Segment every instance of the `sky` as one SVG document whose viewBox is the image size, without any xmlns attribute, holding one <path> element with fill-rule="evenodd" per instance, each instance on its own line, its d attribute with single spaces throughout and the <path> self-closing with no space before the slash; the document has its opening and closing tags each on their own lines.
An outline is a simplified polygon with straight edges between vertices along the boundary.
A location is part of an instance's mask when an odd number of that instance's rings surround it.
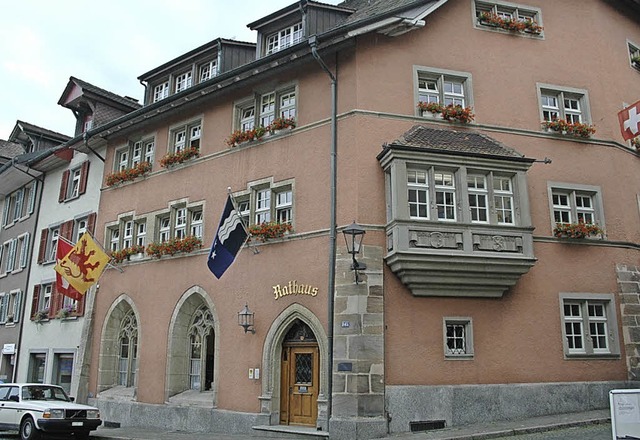
<svg viewBox="0 0 640 440">
<path fill-rule="evenodd" d="M 245 26 L 250 23 L 293 3 L 297 0 L 111 0 L 107 2 L 79 0 L 0 0 L 3 19 L 0 28 L 0 139 L 8 139 L 17 119 L 70 136 L 74 135 L 75 119 L 71 111 L 57 104 L 71 76 L 78 78 L 119 95 L 132 97 L 142 102 L 144 88 L 137 77 L 170 60 L 219 37 L 252 42 L 256 41 L 257 34 Z M 337 4 L 342 0 L 323 0 L 324 3 Z"/>
</svg>

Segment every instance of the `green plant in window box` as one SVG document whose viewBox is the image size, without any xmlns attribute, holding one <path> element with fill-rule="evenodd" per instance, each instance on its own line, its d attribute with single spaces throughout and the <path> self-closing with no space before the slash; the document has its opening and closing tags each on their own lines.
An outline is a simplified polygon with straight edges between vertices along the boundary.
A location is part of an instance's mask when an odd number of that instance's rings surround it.
<svg viewBox="0 0 640 440">
<path fill-rule="evenodd" d="M 231 147 L 233 147 L 243 143 L 255 140 L 259 140 L 267 134 L 268 128 L 262 127 L 264 126 L 260 126 L 253 129 L 243 131 L 239 130 L 234 131 L 228 139 L 227 137 L 226 143 Z"/>
<path fill-rule="evenodd" d="M 59 319 L 63 319 L 67 318 L 76 312 L 76 310 L 75 306 L 66 306 L 62 308 L 57 312 L 56 317 Z"/>
<path fill-rule="evenodd" d="M 436 102 L 427 102 L 419 101 L 417 105 L 418 109 L 422 112 L 428 112 L 433 114 L 433 115 L 442 113 L 445 107 L 441 104 Z"/>
<path fill-rule="evenodd" d="M 632 57 L 631 60 L 632 63 L 635 67 L 640 68 L 640 55 L 636 55 Z"/>
<path fill-rule="evenodd" d="M 555 237 L 559 238 L 563 237 L 575 239 L 583 239 L 589 236 L 603 236 L 605 231 L 596 224 L 586 223 L 581 221 L 577 223 L 556 223 L 556 226 L 553 231 Z"/>
<path fill-rule="evenodd" d="M 631 139 L 630 143 L 632 144 L 630 145 L 638 150 L 640 150 L 640 137 L 636 137 L 632 139 Z"/>
<path fill-rule="evenodd" d="M 535 34 L 537 35 L 541 33 L 544 28 L 531 18 L 518 19 L 510 18 L 504 18 L 493 12 L 483 12 L 479 14 L 478 19 L 479 23 L 483 25 L 500 28 L 508 31 L 517 32 L 525 32 Z"/>
<path fill-rule="evenodd" d="M 150 243 L 146 249 L 146 253 L 153 258 L 160 258 L 164 255 L 170 255 L 172 256 L 178 253 L 189 253 L 199 249 L 202 247 L 202 239 L 196 236 L 191 235 L 183 238 L 182 239 L 176 238 L 163 242 L 157 243 L 159 242 Z"/>
<path fill-rule="evenodd" d="M 49 310 L 48 309 L 44 309 L 36 312 L 33 316 L 33 320 L 37 322 L 40 322 L 48 319 L 49 314 Z"/>
<path fill-rule="evenodd" d="M 250 226 L 249 232 L 252 237 L 255 237 L 261 241 L 265 242 L 270 239 L 281 238 L 287 233 L 292 232 L 292 225 L 288 223 L 268 222 L 263 222 L 263 223 Z"/>
<path fill-rule="evenodd" d="M 162 167 L 169 167 L 173 165 L 180 164 L 190 159 L 195 157 L 199 157 L 199 147 L 191 147 L 180 151 L 176 153 L 168 153 L 161 159 L 160 163 Z"/>
<path fill-rule="evenodd" d="M 145 247 L 140 245 L 132 245 L 134 246 L 124 248 L 118 251 L 114 251 L 110 252 L 110 256 L 115 263 L 121 263 L 126 260 L 129 260 L 131 256 L 137 254 L 145 252 Z"/>
<path fill-rule="evenodd" d="M 271 124 L 266 128 L 269 132 L 273 133 L 277 131 L 289 128 L 295 128 L 296 124 L 295 119 L 291 118 L 284 118 L 280 117 L 273 120 Z"/>
<path fill-rule="evenodd" d="M 152 167 L 150 163 L 145 161 L 146 162 L 142 162 L 134 167 L 119 171 L 108 174 L 105 181 L 105 184 L 110 187 L 124 182 L 131 181 L 150 172 Z"/>
</svg>

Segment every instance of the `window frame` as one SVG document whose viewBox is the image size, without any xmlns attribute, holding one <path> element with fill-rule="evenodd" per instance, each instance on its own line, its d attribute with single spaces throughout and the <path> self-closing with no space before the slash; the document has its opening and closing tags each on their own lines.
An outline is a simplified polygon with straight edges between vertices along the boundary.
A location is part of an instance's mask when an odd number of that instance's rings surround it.
<svg viewBox="0 0 640 440">
<path fill-rule="evenodd" d="M 414 97 L 414 102 L 417 103 L 423 101 L 422 96 L 430 95 L 433 96 L 437 95 L 437 100 L 432 100 L 428 99 L 424 102 L 437 102 L 447 106 L 447 99 L 453 100 L 462 98 L 462 107 L 474 107 L 472 74 L 469 72 L 458 71 L 433 67 L 413 65 Z M 462 94 L 456 93 L 447 93 L 445 90 L 445 83 L 454 83 L 461 84 L 462 90 Z M 420 87 L 421 81 L 435 83 L 436 88 L 432 90 Z M 421 116 L 421 112 L 414 104 L 416 116 Z"/>
<path fill-rule="evenodd" d="M 170 82 L 167 78 L 166 80 L 155 84 L 151 90 L 151 102 L 153 103 L 158 102 L 164 99 L 168 98 L 169 94 L 170 86 Z"/>
<path fill-rule="evenodd" d="M 137 140 L 129 140 L 127 145 L 120 147 L 115 150 L 112 168 L 114 172 L 118 172 L 135 167 L 144 161 L 148 162 L 152 167 L 155 154 L 155 136 L 144 136 Z"/>
<path fill-rule="evenodd" d="M 279 29 L 265 36 L 264 57 L 278 52 L 287 48 L 295 45 L 303 41 L 305 37 L 303 22 L 301 21 Z"/>
<path fill-rule="evenodd" d="M 202 117 L 198 117 L 187 122 L 174 125 L 169 129 L 169 137 L 167 147 L 168 153 L 176 154 L 189 148 L 200 148 L 202 136 Z M 183 141 L 178 139 L 183 135 Z"/>
<path fill-rule="evenodd" d="M 274 119 L 281 118 L 289 118 L 296 119 L 298 110 L 298 88 L 296 84 L 288 84 L 277 88 L 254 93 L 252 97 L 248 97 L 238 101 L 234 105 L 234 115 L 233 130 L 247 131 L 260 126 L 267 127 Z M 272 104 L 263 109 L 263 99 L 273 94 Z"/>
<path fill-rule="evenodd" d="M 635 56 L 640 56 L 640 44 L 636 44 L 633 42 L 629 40 L 627 40 L 627 48 L 629 55 L 629 63 L 632 68 L 637 71 L 640 71 L 640 63 L 634 65 L 631 59 Z"/>
<path fill-rule="evenodd" d="M 555 221 L 555 211 L 569 212 L 569 223 L 578 223 L 579 211 L 586 211 L 584 208 L 580 210 L 575 202 L 577 196 L 582 196 L 587 195 L 591 197 L 592 203 L 591 212 L 594 219 L 594 223 L 604 230 L 606 230 L 602 192 L 601 186 L 599 186 L 548 181 L 547 186 L 549 210 L 552 232 L 556 227 L 556 223 L 566 223 Z M 568 195 L 567 201 L 570 203 L 567 205 L 562 205 L 554 203 L 554 194 L 561 194 Z"/>
<path fill-rule="evenodd" d="M 192 69 L 191 69 L 175 75 L 173 83 L 174 94 L 179 93 L 193 86 L 193 73 Z"/>
<path fill-rule="evenodd" d="M 615 294 L 603 293 L 571 293 L 561 292 L 559 295 L 559 314 L 561 323 L 563 352 L 565 359 L 579 358 L 607 359 L 620 357 L 620 338 L 618 332 L 615 298 Z M 603 322 L 603 319 L 599 318 L 589 319 L 589 304 L 603 305 L 606 316 L 604 320 L 605 324 L 606 322 L 608 350 L 594 349 L 589 327 L 592 322 Z M 566 324 L 570 322 L 581 323 L 582 349 L 569 348 Z M 565 314 L 565 304 L 579 305 L 582 316 L 568 320 Z"/>
<path fill-rule="evenodd" d="M 573 115 L 578 116 L 579 122 L 585 124 L 592 124 L 588 90 L 541 83 L 536 83 L 536 90 L 538 98 L 538 106 L 540 121 L 545 121 L 545 111 L 557 111 L 558 115 L 557 119 L 562 119 L 567 120 L 567 115 Z M 544 96 L 552 96 L 556 98 L 557 102 L 557 107 L 552 107 L 544 104 Z M 579 104 L 579 109 L 566 108 L 565 100 L 576 100 Z M 576 122 L 573 117 L 571 122 Z"/>
<path fill-rule="evenodd" d="M 445 359 L 452 360 L 469 360 L 474 358 L 473 327 L 473 322 L 471 317 L 443 317 L 443 347 Z M 464 330 L 464 335 L 462 336 L 465 347 L 464 348 L 464 352 L 460 353 L 456 353 L 451 350 L 448 343 L 449 342 L 448 327 L 450 326 L 462 326 Z"/>
<path fill-rule="evenodd" d="M 193 235 L 194 229 L 199 231 L 201 235 L 196 236 L 202 240 L 204 236 L 204 201 L 190 203 L 182 201 L 172 204 L 169 209 L 155 214 L 153 241 L 159 243 L 175 239 L 181 239 Z M 179 213 L 184 211 L 184 222 L 178 222 L 181 218 Z M 150 235 L 147 227 L 146 236 Z M 184 235 L 179 235 L 182 230 Z"/>
<path fill-rule="evenodd" d="M 137 245 L 145 247 L 148 243 L 147 239 L 148 235 L 148 222 L 146 216 L 136 216 L 132 214 L 123 215 L 119 217 L 117 222 L 113 222 L 106 225 L 106 233 L 105 238 L 106 244 L 106 248 L 113 252 Z M 144 225 L 141 230 L 140 225 Z"/>
<path fill-rule="evenodd" d="M 34 181 L 5 196 L 3 207 L 2 220 L 2 227 L 7 228 L 18 222 L 22 221 L 28 218 L 33 214 L 35 207 L 35 201 L 37 189 L 37 181 Z"/>
<path fill-rule="evenodd" d="M 295 217 L 295 187 L 293 179 L 278 182 L 274 182 L 271 178 L 258 181 L 250 182 L 247 186 L 248 189 L 240 192 L 234 193 L 234 199 L 240 216 L 247 227 L 259 224 L 258 220 L 268 218 L 265 222 L 272 222 L 285 223 L 280 221 L 283 216 L 287 218 L 286 223 L 294 225 Z M 268 206 L 259 206 L 259 200 L 268 200 Z M 268 198 L 260 199 L 258 195 L 268 191 Z M 282 204 L 279 196 L 285 194 L 289 194 L 286 199 Z"/>
<path fill-rule="evenodd" d="M 513 34 L 513 32 L 491 26 L 481 24 L 478 19 L 479 15 L 483 12 L 492 12 L 500 16 L 507 13 L 516 20 L 521 18 L 521 14 L 523 20 L 529 18 L 534 21 L 539 25 L 543 27 L 542 14 L 541 8 L 517 3 L 508 2 L 500 0 L 487 1 L 481 0 L 473 0 L 473 22 L 474 28 L 489 31 Z M 538 34 L 527 32 L 517 33 L 517 35 L 535 38 L 544 38 L 544 30 Z"/>
<path fill-rule="evenodd" d="M 15 289 L 8 292 L 0 293 L 0 324 L 7 325 L 14 325 L 21 320 L 20 319 L 21 304 L 23 297 L 21 289 Z"/>
</svg>

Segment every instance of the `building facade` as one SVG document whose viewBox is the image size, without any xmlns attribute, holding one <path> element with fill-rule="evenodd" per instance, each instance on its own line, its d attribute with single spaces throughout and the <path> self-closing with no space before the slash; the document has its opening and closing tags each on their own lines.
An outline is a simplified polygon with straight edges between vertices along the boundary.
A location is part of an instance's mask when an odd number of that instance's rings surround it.
<svg viewBox="0 0 640 440">
<path fill-rule="evenodd" d="M 531 0 L 521 4 L 499 0 L 381 1 L 350 0 L 335 6 L 310 1 L 295 3 L 249 24 L 257 33 L 256 44 L 217 39 L 140 76 L 146 87 L 144 106 L 87 131 L 74 148 L 88 157 L 105 154 L 95 234 L 120 267 L 103 274 L 95 298 L 91 336 L 88 392 L 107 420 L 131 425 L 166 426 L 174 429 L 257 432 L 302 425 L 337 438 L 374 438 L 402 431 L 607 407 L 609 389 L 633 386 L 638 371 L 637 330 L 640 234 L 638 148 L 621 137 L 617 112 L 640 98 L 640 9 L 636 1 L 584 1 L 579 8 L 548 0 Z M 206 265 L 228 193 L 253 235 L 231 267 L 217 280 Z M 342 231 L 355 220 L 367 232 L 356 256 L 342 242 Z M 237 326 L 248 309 L 254 313 L 251 328 Z"/>
</svg>

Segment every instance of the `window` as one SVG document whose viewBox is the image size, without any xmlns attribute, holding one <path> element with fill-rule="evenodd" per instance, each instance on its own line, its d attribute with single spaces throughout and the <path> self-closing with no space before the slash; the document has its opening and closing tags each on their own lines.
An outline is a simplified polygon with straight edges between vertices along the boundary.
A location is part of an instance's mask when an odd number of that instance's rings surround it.
<svg viewBox="0 0 640 440">
<path fill-rule="evenodd" d="M 36 191 L 36 181 L 28 185 L 21 188 L 5 197 L 2 220 L 2 226 L 8 226 L 27 217 L 34 212 Z"/>
<path fill-rule="evenodd" d="M 72 377 L 74 356 L 72 353 L 54 353 L 53 376 L 53 383 L 59 385 L 65 390 L 67 394 L 70 392 Z"/>
<path fill-rule="evenodd" d="M 178 239 L 182 239 L 189 235 L 193 235 L 202 239 L 203 233 L 203 210 L 201 205 L 190 206 L 184 205 L 178 205 L 171 208 L 170 212 L 161 214 L 157 218 L 157 241 L 164 242 L 174 238 Z"/>
<path fill-rule="evenodd" d="M 9 273 L 20 271 L 26 267 L 28 263 L 30 255 L 30 233 L 25 233 L 4 243 L 0 249 L 0 275 L 5 275 Z"/>
<path fill-rule="evenodd" d="M 426 67 L 414 67 L 416 73 L 417 97 L 417 101 L 432 103 L 439 103 L 445 105 L 459 105 L 463 107 L 472 106 L 471 85 L 471 74 L 464 72 L 459 72 Z"/>
<path fill-rule="evenodd" d="M 514 212 L 514 197 L 512 176 L 491 172 L 480 172 L 461 168 L 457 170 L 447 170 L 431 167 L 422 168 L 410 167 L 407 171 L 407 191 L 408 213 L 410 218 L 428 220 L 432 219 L 444 222 L 468 221 L 473 223 L 485 223 L 501 225 L 515 225 Z M 456 182 L 458 178 L 463 178 L 466 171 L 466 196 Z M 459 204 L 463 204 L 463 210 L 467 209 L 470 215 L 467 221 L 465 214 L 460 217 Z"/>
<path fill-rule="evenodd" d="M 89 161 L 85 161 L 80 165 L 72 169 L 66 170 L 63 172 L 58 201 L 62 202 L 73 199 L 78 197 L 86 192 L 89 167 Z"/>
<path fill-rule="evenodd" d="M 153 102 L 157 102 L 168 97 L 169 95 L 169 83 L 170 82 L 167 81 L 155 86 L 153 90 Z"/>
<path fill-rule="evenodd" d="M 171 141 L 170 144 L 170 148 L 171 152 L 176 153 L 180 152 L 188 148 L 199 148 L 201 135 L 201 125 L 200 121 L 198 121 L 173 129 L 170 134 Z"/>
<path fill-rule="evenodd" d="M 2 249 L 0 253 L 1 259 L 0 275 L 5 275 L 12 272 L 15 267 L 17 244 L 17 239 L 13 239 L 6 242 L 2 245 Z"/>
<path fill-rule="evenodd" d="M 192 86 L 192 72 L 190 71 L 176 76 L 175 83 L 175 93 L 178 93 Z"/>
<path fill-rule="evenodd" d="M 628 41 L 628 45 L 629 57 L 632 67 L 636 68 L 636 69 L 640 70 L 640 45 L 637 45 L 632 43 Z"/>
<path fill-rule="evenodd" d="M 555 119 L 563 119 L 570 123 L 590 123 L 588 96 L 585 90 L 566 88 L 562 88 L 549 85 L 537 84 L 540 107 L 540 116 L 542 121 L 551 121 Z"/>
<path fill-rule="evenodd" d="M 155 144 L 154 138 L 149 138 L 129 143 L 128 147 L 118 149 L 115 154 L 114 165 L 114 171 L 121 171 L 136 167 L 142 162 L 153 163 Z"/>
<path fill-rule="evenodd" d="M 52 282 L 47 284 L 39 285 L 34 286 L 34 293 L 31 314 L 32 318 L 39 312 L 43 312 L 48 315 L 51 308 L 51 300 L 54 286 Z"/>
<path fill-rule="evenodd" d="M 135 386 L 136 381 L 137 359 L 137 321 L 133 310 L 129 310 L 121 322 L 119 334 L 119 348 L 118 371 L 118 385 L 129 387 Z"/>
<path fill-rule="evenodd" d="M 291 181 L 278 183 L 266 182 L 256 183 L 250 186 L 251 189 L 243 193 L 235 195 L 236 202 L 239 214 L 246 226 L 267 222 L 292 223 L 294 215 L 293 206 L 293 186 Z"/>
<path fill-rule="evenodd" d="M 300 42 L 303 38 L 302 23 L 298 23 L 289 27 L 288 27 L 268 36 L 266 39 L 266 50 L 265 55 L 268 55 L 277 52 Z"/>
<path fill-rule="evenodd" d="M 49 232 L 46 244 L 46 256 L 45 261 L 52 262 L 56 260 L 56 256 L 57 246 L 60 231 L 58 227 L 49 229 Z"/>
<path fill-rule="evenodd" d="M 21 309 L 20 309 L 22 297 L 22 292 L 19 290 L 15 290 L 8 293 L 0 294 L 0 324 L 12 324 L 19 321 Z"/>
<path fill-rule="evenodd" d="M 212 365 L 214 349 L 213 318 L 212 314 L 206 306 L 202 306 L 195 311 L 190 325 L 187 332 L 189 342 L 187 354 L 189 358 L 189 385 L 190 389 L 198 391 L 205 391 L 211 389 L 213 378 L 213 365 Z"/>
<path fill-rule="evenodd" d="M 243 131 L 251 130 L 257 126 L 267 127 L 277 118 L 290 118 L 295 119 L 296 115 L 296 92 L 294 88 L 288 88 L 286 89 L 273 91 L 259 95 L 254 99 L 245 101 L 236 106 L 236 129 Z M 258 108 L 258 114 L 255 113 Z"/>
<path fill-rule="evenodd" d="M 107 228 L 108 248 L 113 252 L 132 247 L 133 245 L 144 246 L 146 245 L 146 234 L 147 230 L 146 218 L 136 219 L 130 218 L 123 218 L 116 224 Z"/>
<path fill-rule="evenodd" d="M 513 20 L 523 22 L 534 22 L 540 25 L 541 23 L 541 10 L 538 8 L 499 1 L 476 1 L 475 2 L 475 15 L 478 19 L 482 13 L 492 13 L 504 20 Z M 495 30 L 495 27 L 476 22 L 478 27 Z M 525 33 L 530 32 L 529 28 L 524 30 Z"/>
<path fill-rule="evenodd" d="M 44 383 L 44 379 L 46 363 L 46 353 L 31 353 L 29 360 L 29 377 L 28 381 L 32 383 Z"/>
<path fill-rule="evenodd" d="M 469 358 L 473 357 L 473 343 L 472 322 L 470 318 L 444 318 L 443 323 L 445 358 Z"/>
<path fill-rule="evenodd" d="M 199 82 L 203 82 L 210 79 L 214 77 L 218 74 L 218 61 L 219 60 L 215 59 L 200 65 L 199 70 Z"/>
<path fill-rule="evenodd" d="M 560 294 L 561 315 L 563 327 L 564 351 L 566 356 L 603 356 L 619 354 L 616 318 L 612 294 Z"/>
<path fill-rule="evenodd" d="M 573 185 L 554 182 L 549 182 L 548 187 L 552 217 L 552 229 L 558 223 L 566 223 L 566 224 L 583 222 L 587 224 L 597 224 L 604 228 L 604 223 L 603 212 L 600 188 L 595 186 L 579 185 Z"/>
</svg>

